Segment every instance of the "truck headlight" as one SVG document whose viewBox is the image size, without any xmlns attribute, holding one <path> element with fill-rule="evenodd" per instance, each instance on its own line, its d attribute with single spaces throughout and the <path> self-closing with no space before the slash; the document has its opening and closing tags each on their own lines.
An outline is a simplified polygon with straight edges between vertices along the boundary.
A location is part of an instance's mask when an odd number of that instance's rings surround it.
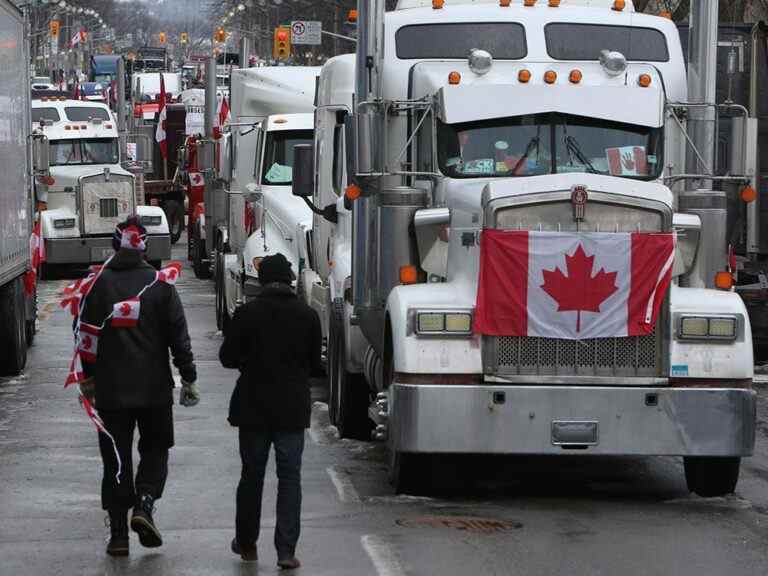
<svg viewBox="0 0 768 576">
<path fill-rule="evenodd" d="M 448 312 L 418 311 L 416 315 L 415 330 L 417 334 L 426 335 L 444 334 L 449 335 L 471 335 L 472 331 L 472 314 L 469 312 Z"/>
<path fill-rule="evenodd" d="M 75 227 L 76 222 L 74 218 L 68 218 L 64 219 L 55 219 L 53 222 L 55 229 L 66 229 Z"/>
<path fill-rule="evenodd" d="M 726 340 L 736 340 L 738 333 L 738 317 L 714 317 L 692 316 L 684 316 L 680 318 L 678 333 L 679 339 L 703 339 Z"/>
<path fill-rule="evenodd" d="M 160 226 L 162 223 L 162 216 L 142 216 L 140 219 L 141 224 L 144 226 Z"/>
</svg>

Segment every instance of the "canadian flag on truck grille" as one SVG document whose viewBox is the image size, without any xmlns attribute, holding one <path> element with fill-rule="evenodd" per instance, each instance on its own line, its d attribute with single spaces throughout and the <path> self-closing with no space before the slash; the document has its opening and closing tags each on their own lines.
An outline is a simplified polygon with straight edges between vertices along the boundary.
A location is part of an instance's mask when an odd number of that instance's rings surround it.
<svg viewBox="0 0 768 576">
<path fill-rule="evenodd" d="M 95 363 L 97 359 L 98 343 L 100 331 L 99 327 L 81 322 L 78 337 L 78 350 L 83 361 L 90 363 Z"/>
<path fill-rule="evenodd" d="M 140 313 L 140 298 L 133 298 L 115 304 L 111 323 L 113 327 L 134 327 L 138 324 Z"/>
<path fill-rule="evenodd" d="M 652 332 L 671 279 L 676 235 L 672 233 L 574 233 L 485 230 L 481 234 L 480 253 L 480 269 L 475 316 L 475 333 L 496 336 L 530 336 L 565 339 L 605 338 L 648 335 Z"/>
</svg>

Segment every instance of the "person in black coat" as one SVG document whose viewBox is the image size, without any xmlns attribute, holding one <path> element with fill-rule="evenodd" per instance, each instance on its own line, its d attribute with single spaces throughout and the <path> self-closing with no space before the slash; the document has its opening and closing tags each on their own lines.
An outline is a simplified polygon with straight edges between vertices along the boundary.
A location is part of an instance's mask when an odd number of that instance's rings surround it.
<svg viewBox="0 0 768 576">
<path fill-rule="evenodd" d="M 275 447 L 278 482 L 277 519 L 274 540 L 280 568 L 297 568 L 300 564 L 295 554 L 300 531 L 301 485 L 301 462 L 304 444 L 304 430 L 309 427 L 311 409 L 310 376 L 321 374 L 321 327 L 317 313 L 300 300 L 290 286 L 294 277 L 290 264 L 281 253 L 262 259 L 258 273 L 262 288 L 257 298 L 237 309 L 220 350 L 220 360 L 224 367 L 241 370 L 231 398 L 228 418 L 231 425 L 238 428 L 242 471 L 237 491 L 236 535 L 231 545 L 232 551 L 250 562 L 257 559 L 256 543 L 259 535 L 264 476 L 271 445 Z"/>
<path fill-rule="evenodd" d="M 84 362 L 84 372 L 94 383 L 91 397 L 108 432 L 113 436 L 115 443 L 105 434 L 98 435 L 104 470 L 101 493 L 102 507 L 109 512 L 111 533 L 107 553 L 114 556 L 128 555 L 128 533 L 127 512 L 132 507 L 131 528 L 138 533 L 142 546 L 159 547 L 163 541 L 152 517 L 154 501 L 162 496 L 167 476 L 168 454 L 174 443 L 172 411 L 174 382 L 169 362 L 169 349 L 182 379 L 181 404 L 191 406 L 200 400 L 195 383 L 197 376 L 183 307 L 175 287 L 165 282 L 157 282 L 129 306 L 124 306 L 155 280 L 157 271 L 144 260 L 146 230 L 135 217 L 118 225 L 112 242 L 116 253 L 107 264 L 86 298 L 81 315 L 81 342 L 84 324 L 100 328 L 95 363 Z M 138 448 L 140 459 L 137 475 L 134 481 L 132 459 L 133 435 L 136 425 L 139 430 Z M 115 447 L 119 455 L 122 471 L 119 478 Z M 104 321 L 115 311 L 114 318 Z"/>
</svg>

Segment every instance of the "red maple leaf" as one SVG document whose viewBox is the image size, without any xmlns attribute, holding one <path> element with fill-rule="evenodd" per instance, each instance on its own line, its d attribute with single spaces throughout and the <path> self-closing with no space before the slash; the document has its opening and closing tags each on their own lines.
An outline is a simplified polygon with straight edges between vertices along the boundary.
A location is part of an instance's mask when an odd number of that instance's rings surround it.
<svg viewBox="0 0 768 576">
<path fill-rule="evenodd" d="M 123 304 L 120 309 L 121 314 L 124 316 L 129 316 L 132 310 L 132 307 L 127 303 L 123 303 Z"/>
<path fill-rule="evenodd" d="M 543 269 L 544 283 L 540 287 L 558 303 L 558 311 L 577 311 L 577 332 L 580 332 L 580 315 L 582 311 L 600 312 L 600 305 L 609 297 L 619 289 L 615 284 L 617 272 L 606 273 L 603 267 L 592 277 L 595 256 L 587 256 L 581 243 L 572 256 L 565 255 L 568 276 L 564 275 L 558 266 L 554 271 Z"/>
<path fill-rule="evenodd" d="M 82 344 L 84 349 L 86 350 L 90 350 L 93 344 L 93 340 L 90 336 L 86 335 L 82 340 Z"/>
</svg>

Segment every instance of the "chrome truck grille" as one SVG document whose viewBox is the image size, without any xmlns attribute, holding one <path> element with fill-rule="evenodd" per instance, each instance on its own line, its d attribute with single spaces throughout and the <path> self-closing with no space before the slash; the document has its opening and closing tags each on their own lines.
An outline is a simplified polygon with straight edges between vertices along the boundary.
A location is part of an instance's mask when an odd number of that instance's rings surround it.
<svg viewBox="0 0 768 576">
<path fill-rule="evenodd" d="M 663 310 L 655 331 L 647 336 L 637 337 L 573 340 L 536 337 L 483 337 L 484 364 L 486 374 L 510 377 L 552 376 L 565 378 L 572 377 L 661 377 L 666 372 L 663 360 L 666 343 L 666 315 Z M 542 231 L 656 232 L 671 229 L 672 212 L 658 203 L 617 197 L 609 194 L 590 192 L 584 220 L 576 224 L 569 192 L 560 192 L 545 196 L 539 195 L 534 199 L 502 199 L 490 202 L 487 217 L 499 229 Z"/>
</svg>

